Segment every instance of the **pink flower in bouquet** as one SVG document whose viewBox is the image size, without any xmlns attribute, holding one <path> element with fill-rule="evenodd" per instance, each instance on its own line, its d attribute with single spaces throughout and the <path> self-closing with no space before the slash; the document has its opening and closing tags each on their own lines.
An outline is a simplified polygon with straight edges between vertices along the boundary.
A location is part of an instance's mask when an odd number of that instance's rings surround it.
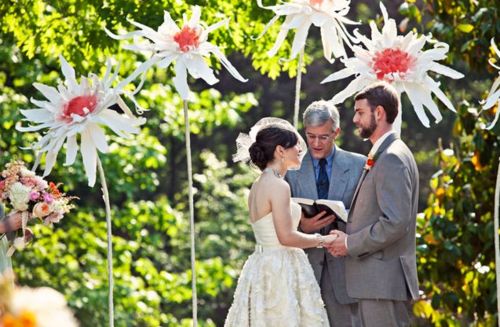
<svg viewBox="0 0 500 327">
<path fill-rule="evenodd" d="M 54 199 L 52 195 L 48 193 L 43 193 L 43 197 L 44 201 L 45 202 L 49 204 L 53 202 Z"/>
<path fill-rule="evenodd" d="M 32 214 L 34 217 L 41 218 L 48 216 L 52 211 L 52 207 L 48 203 L 44 202 L 39 202 L 33 207 Z"/>
<path fill-rule="evenodd" d="M 54 223 L 59 223 L 59 222 L 63 217 L 63 213 L 61 212 L 53 212 L 53 213 L 49 215 L 43 220 L 45 225 L 51 225 Z"/>
<path fill-rule="evenodd" d="M 40 197 L 40 193 L 36 191 L 32 191 L 30 194 L 30 199 L 31 201 L 35 201 L 39 199 Z"/>
<path fill-rule="evenodd" d="M 36 179 L 35 181 L 34 177 L 21 177 L 20 181 L 22 184 L 31 188 L 34 188 L 37 184 Z"/>
</svg>

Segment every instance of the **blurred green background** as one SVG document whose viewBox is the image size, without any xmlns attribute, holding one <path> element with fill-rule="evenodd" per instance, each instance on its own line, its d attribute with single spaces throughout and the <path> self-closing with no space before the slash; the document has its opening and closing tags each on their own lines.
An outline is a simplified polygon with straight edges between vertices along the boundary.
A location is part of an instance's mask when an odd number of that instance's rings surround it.
<svg viewBox="0 0 500 327">
<path fill-rule="evenodd" d="M 220 46 L 233 64 L 249 82 L 239 83 L 212 57 L 211 64 L 220 70 L 220 82 L 211 88 L 202 81 L 189 80 L 197 99 L 189 104 L 194 166 L 199 326 L 222 326 L 242 264 L 253 249 L 254 242 L 247 216 L 246 199 L 249 186 L 257 174 L 244 165 L 234 165 L 231 160 L 236 136 L 264 116 L 277 116 L 292 121 L 297 61 L 281 62 L 278 58 L 289 58 L 291 34 L 276 57 L 268 58 L 265 52 L 272 47 L 280 24 L 275 24 L 264 37 L 254 40 L 274 14 L 270 11 L 259 8 L 255 1 L 221 0 L 195 1 L 142 1 L 138 0 L 78 1 L 3 0 L 0 5 L 0 167 L 15 157 L 33 163 L 33 153 L 22 149 L 36 140 L 39 135 L 18 133 L 14 128 L 21 118 L 19 110 L 32 108 L 29 98 L 43 98 L 32 86 L 33 81 L 54 85 L 61 79 L 58 57 L 61 53 L 75 68 L 78 75 L 103 74 L 106 57 L 113 56 L 121 62 L 120 76 L 126 77 L 145 57 L 121 48 L 121 43 L 108 37 L 102 28 L 121 33 L 134 29 L 128 18 L 156 28 L 163 20 L 164 9 L 178 22 L 191 5 L 202 5 L 202 18 L 210 24 L 230 16 L 229 28 L 217 29 L 208 40 Z M 500 30 L 497 0 L 384 1 L 391 17 L 395 18 L 402 34 L 414 29 L 451 45 L 446 64 L 464 73 L 466 77 L 458 81 L 435 77 L 457 108 L 457 115 L 441 106 L 444 120 L 428 129 L 422 126 L 404 95 L 403 99 L 403 138 L 413 151 L 419 164 L 421 189 L 417 236 L 419 280 L 423 298 L 414 304 L 415 323 L 421 326 L 495 326 L 497 320 L 493 228 L 494 189 L 500 151 L 498 126 L 487 132 L 481 128 L 493 118 L 496 109 L 481 113 L 479 101 L 485 97 L 498 72 L 487 63 L 494 55 L 489 42 Z M 173 71 L 154 68 L 148 74 L 146 84 L 137 99 L 150 111 L 144 112 L 147 122 L 136 139 L 124 140 L 110 136 L 111 152 L 101 156 L 106 172 L 112 200 L 116 326 L 191 326 L 191 298 L 186 164 L 182 102 L 172 86 Z M 15 272 L 21 285 L 50 286 L 64 293 L 82 326 L 107 326 L 106 225 L 100 187 L 87 187 L 81 160 L 71 167 L 64 167 L 61 160 L 47 179 L 64 183 L 65 192 L 80 197 L 76 209 L 54 228 L 35 225 L 35 239 L 27 249 L 14 255 Z M 318 29 L 313 27 L 307 41 L 300 114 L 312 100 L 328 99 L 346 86 L 349 80 L 321 85 L 321 79 L 344 66 L 337 60 L 332 66 L 324 58 Z M 352 101 L 348 100 L 340 109 L 343 133 L 339 144 L 345 149 L 366 154 L 371 146 L 353 133 Z M 348 17 L 363 22 L 359 31 L 369 35 L 369 19 L 381 23 L 378 1 L 353 1 Z M 268 6 L 276 1 L 264 1 Z"/>
</svg>

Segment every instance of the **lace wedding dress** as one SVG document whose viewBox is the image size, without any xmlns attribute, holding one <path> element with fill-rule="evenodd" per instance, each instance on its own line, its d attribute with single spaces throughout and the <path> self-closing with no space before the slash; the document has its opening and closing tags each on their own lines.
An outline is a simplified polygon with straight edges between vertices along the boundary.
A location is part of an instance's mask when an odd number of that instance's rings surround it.
<svg viewBox="0 0 500 327">
<path fill-rule="evenodd" d="M 320 293 L 320 289 L 317 283 L 306 255 L 302 249 L 282 246 L 277 237 L 271 213 L 256 221 L 252 226 L 257 243 L 255 252 L 248 259 L 243 267 L 234 296 L 233 303 L 226 318 L 225 327 L 243 327 L 247 326 L 258 327 L 278 327 L 282 326 L 293 327 L 302 327 L 329 326 L 328 319 Z M 295 203 L 291 203 L 293 226 L 298 226 L 300 219 L 300 206 Z"/>
</svg>

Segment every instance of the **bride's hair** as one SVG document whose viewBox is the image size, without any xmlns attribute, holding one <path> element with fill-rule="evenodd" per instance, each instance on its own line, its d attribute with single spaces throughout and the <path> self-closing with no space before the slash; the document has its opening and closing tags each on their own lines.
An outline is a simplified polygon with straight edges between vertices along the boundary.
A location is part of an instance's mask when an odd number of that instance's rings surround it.
<svg viewBox="0 0 500 327">
<path fill-rule="evenodd" d="M 293 147 L 298 143 L 298 138 L 296 133 L 290 130 L 277 126 L 270 126 L 262 129 L 257 133 L 256 140 L 249 148 L 250 160 L 261 170 L 265 169 L 268 163 L 274 161 L 274 153 L 276 146 L 280 145 L 286 149 Z"/>
</svg>

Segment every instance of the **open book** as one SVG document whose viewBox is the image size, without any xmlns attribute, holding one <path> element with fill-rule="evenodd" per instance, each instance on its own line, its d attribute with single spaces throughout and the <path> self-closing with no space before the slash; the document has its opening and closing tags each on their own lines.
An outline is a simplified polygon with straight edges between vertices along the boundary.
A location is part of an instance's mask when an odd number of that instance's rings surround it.
<svg viewBox="0 0 500 327">
<path fill-rule="evenodd" d="M 316 215 L 322 211 L 326 212 L 325 216 L 333 214 L 344 222 L 346 223 L 348 214 L 342 201 L 339 201 L 323 199 L 314 200 L 305 198 L 298 198 L 294 197 L 292 200 L 300 205 L 304 214 L 305 218 L 311 218 Z"/>
</svg>

